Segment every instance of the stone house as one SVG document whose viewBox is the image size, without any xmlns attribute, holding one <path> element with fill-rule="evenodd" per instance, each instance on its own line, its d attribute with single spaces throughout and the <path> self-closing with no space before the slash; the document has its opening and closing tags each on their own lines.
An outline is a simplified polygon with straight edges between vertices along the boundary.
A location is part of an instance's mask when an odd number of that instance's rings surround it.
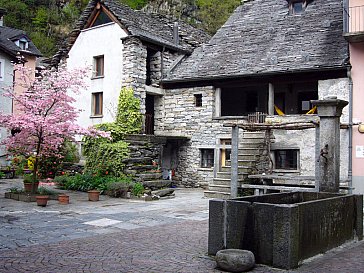
<svg viewBox="0 0 364 273">
<path fill-rule="evenodd" d="M 332 95 L 349 100 L 350 80 L 347 76 L 349 57 L 348 45 L 343 36 L 343 4 L 341 0 L 251 0 L 238 7 L 228 20 L 211 39 L 202 32 L 182 22 L 175 23 L 163 17 L 132 10 L 111 0 L 91 0 L 65 45 L 54 58 L 55 64 L 65 58 L 69 67 L 84 65 L 93 66 L 93 75 L 89 82 L 90 88 L 76 100 L 78 104 L 84 111 L 79 118 L 79 124 L 90 125 L 113 120 L 113 111 L 121 86 L 132 86 L 141 102 L 144 118 L 144 133 L 167 137 L 167 142 L 161 157 L 162 168 L 174 171 L 174 179 L 184 186 L 203 186 L 211 188 L 207 195 L 213 192 L 229 196 L 231 128 L 226 125 L 237 123 L 299 124 L 318 121 L 310 101 Z M 240 182 L 244 183 L 249 173 L 266 171 L 311 176 L 315 174 L 316 130 L 312 128 L 304 130 L 273 130 L 269 136 L 254 132 L 245 132 L 240 134 L 239 174 Z M 341 174 L 343 180 L 347 179 L 349 170 L 348 129 L 343 129 L 341 135 Z M 349 123 L 348 109 L 345 109 L 341 123 Z"/>
<path fill-rule="evenodd" d="M 350 81 L 347 75 L 349 64 L 349 55 L 348 46 L 343 36 L 343 4 L 341 0 L 316 1 L 294 0 L 251 0 L 238 7 L 228 20 L 208 43 L 195 50 L 193 54 L 172 70 L 162 81 L 165 91 L 163 108 L 164 114 L 163 122 L 156 125 L 155 131 L 159 134 L 177 134 L 189 136 L 190 140 L 179 150 L 178 176 L 183 183 L 191 184 L 201 182 L 209 183 L 209 195 L 214 192 L 216 196 L 229 195 L 229 152 L 231 137 L 231 128 L 223 126 L 229 123 L 248 123 L 250 113 L 258 113 L 254 123 L 264 120 L 270 124 L 298 124 L 318 121 L 310 101 L 332 95 L 345 100 L 349 100 Z M 239 164 L 239 177 L 242 184 L 249 173 L 270 171 L 305 176 L 314 176 L 316 156 L 315 128 L 304 130 L 273 130 L 269 140 L 270 167 L 259 165 L 259 160 L 268 151 L 258 151 L 267 141 L 266 136 L 248 132 L 240 133 Z M 341 132 L 341 179 L 346 180 L 348 176 L 348 144 L 349 130 L 344 128 Z M 348 124 L 349 112 L 347 107 L 342 118 L 342 123 Z M 262 146 L 256 145 L 260 137 Z M 258 159 L 255 165 L 250 163 Z"/>
<path fill-rule="evenodd" d="M 16 113 L 17 110 L 11 99 L 3 96 L 4 88 L 15 85 L 15 92 L 22 92 L 22 88 L 16 84 L 18 77 L 16 71 L 14 71 L 14 63 L 21 61 L 26 66 L 35 71 L 37 58 L 41 56 L 41 54 L 24 31 L 4 26 L 3 23 L 3 19 L 5 14 L 5 10 L 0 9 L 0 111 L 7 113 Z M 0 166 L 6 164 L 6 149 L 0 144 Z M 8 136 L 8 132 L 3 128 L 0 127 L 0 142 Z"/>
</svg>

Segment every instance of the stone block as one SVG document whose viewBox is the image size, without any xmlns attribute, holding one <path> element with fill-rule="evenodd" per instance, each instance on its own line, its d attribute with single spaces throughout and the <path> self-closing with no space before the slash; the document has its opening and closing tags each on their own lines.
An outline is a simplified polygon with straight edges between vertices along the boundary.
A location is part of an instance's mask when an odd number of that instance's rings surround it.
<svg viewBox="0 0 364 273">
<path fill-rule="evenodd" d="M 209 200 L 209 220 L 208 243 L 208 255 L 214 255 L 220 250 L 224 249 L 224 220 L 225 216 L 224 214 L 225 204 L 225 200 Z"/>
<path fill-rule="evenodd" d="M 225 249 L 217 252 L 216 257 L 215 257 L 218 267 L 226 271 L 233 272 L 242 272 L 247 271 L 251 269 L 255 266 L 255 259 L 254 255 L 251 251 L 239 249 Z"/>
</svg>

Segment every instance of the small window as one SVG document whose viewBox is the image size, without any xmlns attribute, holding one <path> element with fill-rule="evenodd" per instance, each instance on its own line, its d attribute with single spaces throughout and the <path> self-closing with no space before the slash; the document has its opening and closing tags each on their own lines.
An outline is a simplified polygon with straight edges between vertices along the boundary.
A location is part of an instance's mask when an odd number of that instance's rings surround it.
<svg viewBox="0 0 364 273">
<path fill-rule="evenodd" d="M 4 60 L 2 59 L 0 59 L 0 81 L 4 81 Z"/>
<path fill-rule="evenodd" d="M 93 27 L 105 24 L 112 22 L 112 21 L 108 15 L 103 11 L 100 11 L 96 18 L 95 17 L 93 24 L 92 22 L 91 27 Z"/>
<path fill-rule="evenodd" d="M 102 55 L 100 56 L 94 57 L 94 76 L 95 78 L 99 77 L 103 77 L 104 75 L 104 56 Z"/>
<path fill-rule="evenodd" d="M 27 42 L 25 41 L 20 40 L 19 42 L 19 46 L 22 50 L 26 50 L 27 48 Z"/>
<path fill-rule="evenodd" d="M 274 151 L 275 165 L 275 169 L 290 170 L 298 170 L 298 158 L 299 150 L 291 149 L 287 149 L 283 150 L 276 150 Z"/>
<path fill-rule="evenodd" d="M 201 149 L 201 165 L 199 165 L 203 168 L 210 168 L 214 166 L 214 149 Z"/>
<path fill-rule="evenodd" d="M 99 93 L 93 93 L 92 96 L 92 116 L 102 116 L 103 114 L 103 93 L 101 92 L 97 92 Z"/>
<path fill-rule="evenodd" d="M 304 11 L 306 7 L 306 1 L 300 0 L 296 1 L 291 1 L 290 6 L 290 13 L 293 14 L 302 14 Z"/>
<path fill-rule="evenodd" d="M 195 99 L 195 106 L 198 107 L 202 107 L 202 94 L 196 94 L 194 95 Z"/>
</svg>

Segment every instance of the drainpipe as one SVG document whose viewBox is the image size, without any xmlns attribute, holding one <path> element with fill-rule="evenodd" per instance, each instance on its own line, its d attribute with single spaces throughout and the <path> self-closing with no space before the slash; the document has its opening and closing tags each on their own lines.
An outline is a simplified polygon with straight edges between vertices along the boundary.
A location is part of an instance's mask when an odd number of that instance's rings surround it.
<svg viewBox="0 0 364 273">
<path fill-rule="evenodd" d="M 349 80 L 349 131 L 349 144 L 348 148 L 349 156 L 348 177 L 348 181 L 349 191 L 350 195 L 352 192 L 352 165 L 353 159 L 352 159 L 353 139 L 353 83 L 351 75 L 351 70 L 352 68 L 350 64 L 347 68 L 347 76 Z"/>
</svg>

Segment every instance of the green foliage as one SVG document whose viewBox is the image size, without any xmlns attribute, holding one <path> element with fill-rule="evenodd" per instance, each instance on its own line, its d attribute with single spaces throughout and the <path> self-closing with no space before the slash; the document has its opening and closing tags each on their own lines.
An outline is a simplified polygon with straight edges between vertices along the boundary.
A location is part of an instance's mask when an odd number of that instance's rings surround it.
<svg viewBox="0 0 364 273">
<path fill-rule="evenodd" d="M 129 134 L 140 133 L 142 125 L 142 116 L 140 110 L 140 100 L 134 96 L 134 92 L 132 88 L 127 88 L 123 87 L 121 91 L 119 97 L 117 110 L 116 121 L 117 126 L 119 126 L 121 130 L 124 134 Z"/>
<path fill-rule="evenodd" d="M 143 194 L 145 189 L 144 188 L 143 184 L 139 182 L 135 183 L 132 189 L 132 193 L 134 196 L 138 196 L 139 197 Z"/>
<path fill-rule="evenodd" d="M 7 26 L 20 29 L 24 29 L 24 25 L 26 27 L 30 25 L 24 22 L 30 22 L 29 11 L 27 4 L 20 0 L 0 0 L 0 7 L 1 7 L 7 10 L 7 13 L 4 21 L 6 26 Z"/>
<path fill-rule="evenodd" d="M 66 176 L 56 177 L 54 181 L 62 183 L 61 188 L 64 189 L 71 190 L 86 191 L 94 189 L 98 190 L 102 193 L 106 191 L 112 190 L 117 191 L 117 188 L 121 189 L 122 188 L 128 188 L 133 185 L 131 178 L 124 175 L 120 177 L 106 176 L 99 176 L 88 174 L 77 174 L 74 176 Z M 118 184 L 118 186 L 114 185 Z"/>
<path fill-rule="evenodd" d="M 209 34 L 213 34 L 224 24 L 231 14 L 235 9 L 237 7 L 241 4 L 241 0 L 229 0 L 225 1 L 217 0 L 197 0 L 197 5 L 199 10 L 198 12 L 198 16 L 200 19 L 202 28 L 208 32 Z"/>
<path fill-rule="evenodd" d="M 6 175 L 4 175 L 6 174 L 0 171 L 0 179 L 5 178 Z"/>
<path fill-rule="evenodd" d="M 36 15 L 32 20 L 33 26 L 37 29 L 43 31 L 45 31 L 47 27 L 48 19 L 48 12 L 46 8 L 42 7 L 36 11 Z"/>
<path fill-rule="evenodd" d="M 118 0 L 122 3 L 127 5 L 133 9 L 140 9 L 144 7 L 148 2 L 148 0 Z"/>
<path fill-rule="evenodd" d="M 85 171 L 99 176 L 111 175 L 116 176 L 122 176 L 125 163 L 124 165 L 123 160 L 127 158 L 129 154 L 128 145 L 125 141 L 119 141 L 114 143 L 107 139 L 99 138 L 85 138 L 83 149 L 84 147 L 83 153 L 87 158 L 86 162 Z"/>
<path fill-rule="evenodd" d="M 39 180 L 37 179 L 34 180 L 34 176 L 33 173 L 31 174 L 24 174 L 24 175 L 23 179 L 24 183 L 29 183 L 29 184 L 33 182 L 33 181 L 35 182 L 39 182 Z"/>
<path fill-rule="evenodd" d="M 50 189 L 48 189 L 44 187 L 39 187 L 37 191 L 38 194 L 43 195 L 55 195 L 58 193 Z"/>
<path fill-rule="evenodd" d="M 20 189 L 16 187 L 13 187 L 8 190 L 12 193 L 19 193 L 23 191 L 21 190 Z"/>
</svg>

